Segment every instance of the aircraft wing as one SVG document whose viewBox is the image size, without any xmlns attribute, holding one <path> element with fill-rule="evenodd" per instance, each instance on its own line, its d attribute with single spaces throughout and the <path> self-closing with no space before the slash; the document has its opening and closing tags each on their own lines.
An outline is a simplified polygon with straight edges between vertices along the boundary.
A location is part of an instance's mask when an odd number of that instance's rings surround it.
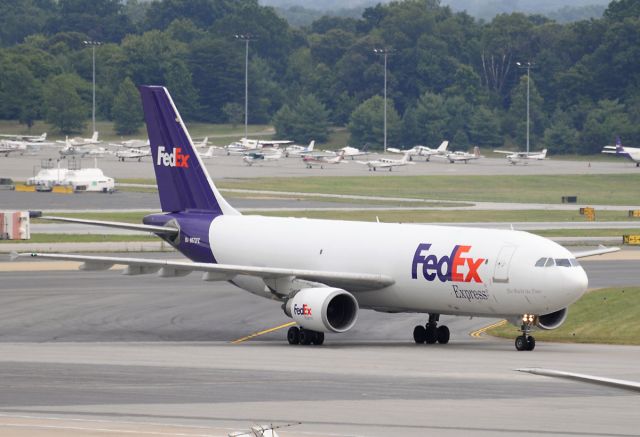
<svg viewBox="0 0 640 437">
<path fill-rule="evenodd" d="M 572 254 L 577 258 L 582 258 L 600 255 L 619 251 L 621 249 L 618 247 L 606 247 L 601 245 L 596 249 L 584 251 L 576 252 Z"/>
<path fill-rule="evenodd" d="M 551 369 L 535 368 L 521 368 L 516 371 L 537 375 L 567 379 L 572 380 L 622 389 L 636 392 L 640 392 L 640 383 L 632 381 L 601 377 L 577 373 L 560 371 Z"/>
<path fill-rule="evenodd" d="M 204 272 L 203 280 L 216 281 L 223 281 L 232 279 L 235 275 L 245 275 L 259 277 L 265 279 L 289 278 L 293 277 L 322 283 L 331 286 L 345 289 L 349 291 L 371 291 L 387 287 L 395 283 L 394 279 L 385 275 L 365 273 L 342 272 L 250 266 L 208 263 L 201 263 L 135 258 L 96 256 L 64 254 L 34 253 L 11 253 L 12 260 L 22 257 L 40 258 L 82 262 L 80 270 L 105 270 L 117 264 L 127 266 L 124 274 L 132 275 L 147 274 L 159 272 L 159 276 L 164 277 L 184 276 L 194 271 Z"/>
<path fill-rule="evenodd" d="M 509 151 L 497 150 L 493 150 L 494 153 L 498 153 L 510 155 L 515 154 L 517 154 L 517 152 Z"/>
</svg>

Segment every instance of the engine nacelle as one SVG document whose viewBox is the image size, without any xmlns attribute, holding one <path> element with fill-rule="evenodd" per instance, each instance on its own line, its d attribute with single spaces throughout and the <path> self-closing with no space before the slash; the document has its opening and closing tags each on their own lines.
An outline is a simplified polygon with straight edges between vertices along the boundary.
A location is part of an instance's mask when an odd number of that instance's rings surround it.
<svg viewBox="0 0 640 437">
<path fill-rule="evenodd" d="M 323 288 L 310 288 L 302 289 L 286 302 L 284 309 L 286 314 L 304 328 L 315 331 L 340 333 L 351 329 L 356 322 L 359 306 L 356 299 L 351 293 L 339 288 L 321 287 Z"/>
<path fill-rule="evenodd" d="M 546 330 L 550 330 L 555 329 L 562 325 L 566 319 L 568 312 L 568 308 L 564 308 L 555 312 L 544 315 L 541 315 L 536 318 L 536 326 L 542 329 Z"/>
</svg>

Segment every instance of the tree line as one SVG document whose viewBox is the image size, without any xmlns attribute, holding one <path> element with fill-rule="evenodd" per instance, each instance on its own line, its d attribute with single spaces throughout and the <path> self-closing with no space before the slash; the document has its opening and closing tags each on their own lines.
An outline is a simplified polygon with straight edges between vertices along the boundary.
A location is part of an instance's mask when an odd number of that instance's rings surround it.
<svg viewBox="0 0 640 437">
<path fill-rule="evenodd" d="M 65 133 L 80 131 L 91 113 L 92 47 L 84 41 L 101 42 L 95 47 L 97 116 L 114 122 L 120 133 L 136 132 L 142 122 L 135 84 L 166 84 L 186 120 L 209 122 L 239 122 L 243 117 L 245 44 L 234 35 L 249 35 L 249 123 L 273 123 L 279 136 L 302 141 L 327 139 L 330 126 L 347 126 L 352 146 L 382 147 L 384 59 L 373 49 L 388 50 L 387 85 L 388 144 L 395 146 L 434 145 L 447 138 L 455 148 L 512 146 L 523 148 L 525 143 L 527 70 L 519 66 L 531 61 L 530 88 L 531 141 L 534 148 L 547 147 L 554 153 L 594 153 L 620 135 L 625 143 L 640 143 L 640 1 L 613 0 L 600 18 L 562 24 L 538 15 L 502 14 L 486 23 L 441 5 L 438 0 L 407 0 L 366 8 L 360 18 L 321 17 L 306 28 L 293 28 L 271 8 L 260 6 L 256 0 L 156 0 L 152 2 L 107 0 L 0 0 L 0 119 L 16 119 L 29 126 L 42 117 Z"/>
</svg>

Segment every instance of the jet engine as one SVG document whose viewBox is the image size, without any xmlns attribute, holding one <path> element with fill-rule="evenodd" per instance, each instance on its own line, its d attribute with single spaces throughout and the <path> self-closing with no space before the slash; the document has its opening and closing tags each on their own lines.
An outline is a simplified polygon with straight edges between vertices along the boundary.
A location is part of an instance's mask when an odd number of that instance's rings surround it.
<svg viewBox="0 0 640 437">
<path fill-rule="evenodd" d="M 550 330 L 555 329 L 562 325 L 567 318 L 568 310 L 566 307 L 555 312 L 543 315 L 538 316 L 536 320 L 536 326 L 542 329 L 546 330 Z"/>
<path fill-rule="evenodd" d="M 287 300 L 284 306 L 285 313 L 305 329 L 321 332 L 330 332 L 339 333 L 344 332 L 352 328 L 356 321 L 359 308 L 357 301 L 351 293 L 339 288 L 321 287 L 323 288 L 310 288 L 302 289 Z"/>
</svg>

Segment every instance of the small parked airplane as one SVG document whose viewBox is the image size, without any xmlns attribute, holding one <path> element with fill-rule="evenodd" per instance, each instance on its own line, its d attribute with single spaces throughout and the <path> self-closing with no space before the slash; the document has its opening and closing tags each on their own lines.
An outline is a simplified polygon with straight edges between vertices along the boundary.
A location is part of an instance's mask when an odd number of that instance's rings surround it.
<svg viewBox="0 0 640 437">
<path fill-rule="evenodd" d="M 438 148 L 434 149 L 426 146 L 418 145 L 412 148 L 407 150 L 403 150 L 395 148 L 387 148 L 387 152 L 402 154 L 409 152 L 409 160 L 412 161 L 414 156 L 426 156 L 426 161 L 430 161 L 431 156 L 445 156 L 447 153 L 447 149 L 449 142 L 445 140 L 440 144 Z"/>
<path fill-rule="evenodd" d="M 31 142 L 35 143 L 36 142 L 46 142 L 47 133 L 45 132 L 42 134 L 37 136 L 33 135 L 10 134 L 0 134 L 0 138 L 1 137 L 7 138 L 11 140 Z"/>
<path fill-rule="evenodd" d="M 379 168 L 388 168 L 390 172 L 394 167 L 405 166 L 409 164 L 415 164 L 409 161 L 409 154 L 407 151 L 402 158 L 397 160 L 385 158 L 380 158 L 375 160 L 365 161 L 356 161 L 357 163 L 365 165 L 368 167 L 369 171 L 375 171 Z"/>
<path fill-rule="evenodd" d="M 307 165 L 305 166 L 310 169 L 314 166 L 319 166 L 322 170 L 324 167 L 324 165 L 329 165 L 333 164 L 346 163 L 344 160 L 344 152 L 341 152 L 337 155 L 330 155 L 320 154 L 310 155 L 306 155 L 302 157 L 303 162 Z"/>
<path fill-rule="evenodd" d="M 87 138 L 75 137 L 70 139 L 67 137 L 64 141 L 60 140 L 56 141 L 58 143 L 74 146 L 80 146 L 96 144 L 102 143 L 98 139 L 99 134 L 96 130 L 93 134 L 91 138 Z"/>
<path fill-rule="evenodd" d="M 450 163 L 461 162 L 467 163 L 471 160 L 476 160 L 481 158 L 479 147 L 475 146 L 472 153 L 462 151 L 448 152 L 444 157 L 449 160 Z"/>
<path fill-rule="evenodd" d="M 514 152 L 510 151 L 494 150 L 494 153 L 506 154 L 506 158 L 510 164 L 515 165 L 519 162 L 523 162 L 526 166 L 530 160 L 542 160 L 546 159 L 547 150 L 546 148 L 539 152 Z"/>
<path fill-rule="evenodd" d="M 612 154 L 625 157 L 636 163 L 636 167 L 640 167 L 640 148 L 626 147 L 622 145 L 620 137 L 617 137 L 615 146 L 605 146 L 601 153 Z"/>
<path fill-rule="evenodd" d="M 285 157 L 295 156 L 300 157 L 312 153 L 314 149 L 315 144 L 315 140 L 312 140 L 307 147 L 296 145 L 290 145 L 285 148 L 284 153 Z"/>
<path fill-rule="evenodd" d="M 342 152 L 343 150 L 345 158 L 349 158 L 349 157 L 353 160 L 355 157 L 360 156 L 368 155 L 369 154 L 368 149 L 368 144 L 365 144 L 362 149 L 354 148 L 355 147 L 346 146 L 338 150 L 337 154 L 339 154 L 341 150 Z"/>
<path fill-rule="evenodd" d="M 124 162 L 128 159 L 135 160 L 137 159 L 138 162 L 141 162 L 142 158 L 149 157 L 151 156 L 151 152 L 150 148 L 143 148 L 145 147 L 137 148 L 133 147 L 128 149 L 118 151 L 114 154 L 119 161 Z"/>
<path fill-rule="evenodd" d="M 556 329 L 566 320 L 568 307 L 587 291 L 589 279 L 576 259 L 615 251 L 619 248 L 601 248 L 573 253 L 547 238 L 521 231 L 443 226 L 242 215 L 224 199 L 212 181 L 167 90 L 160 86 L 141 86 L 142 105 L 150 139 L 159 197 L 162 212 L 145 215 L 142 224 L 57 217 L 45 217 L 54 220 L 142 231 L 155 234 L 191 260 L 183 261 L 137 257 L 80 255 L 57 253 L 12 253 L 10 258 L 51 259 L 81 262 L 81 269 L 88 271 L 106 270 L 116 264 L 126 266 L 125 275 L 157 274 L 164 278 L 178 278 L 193 272 L 202 273 L 204 281 L 226 281 L 257 296 L 282 302 L 282 309 L 298 326 L 289 327 L 287 339 L 290 344 L 322 344 L 326 333 L 343 333 L 354 327 L 361 309 L 392 313 L 427 313 L 429 321 L 412 329 L 415 343 L 449 343 L 451 331 L 444 325 L 437 325 L 441 314 L 469 317 L 503 317 L 520 327 L 522 333 L 514 340 L 517 351 L 532 351 L 537 343 L 531 333 L 533 328 Z"/>
<path fill-rule="evenodd" d="M 254 152 L 248 153 L 243 156 L 243 160 L 246 164 L 250 166 L 256 163 L 260 163 L 270 161 L 275 161 L 279 160 L 282 156 L 282 151 L 278 149 L 268 152 Z"/>
</svg>

